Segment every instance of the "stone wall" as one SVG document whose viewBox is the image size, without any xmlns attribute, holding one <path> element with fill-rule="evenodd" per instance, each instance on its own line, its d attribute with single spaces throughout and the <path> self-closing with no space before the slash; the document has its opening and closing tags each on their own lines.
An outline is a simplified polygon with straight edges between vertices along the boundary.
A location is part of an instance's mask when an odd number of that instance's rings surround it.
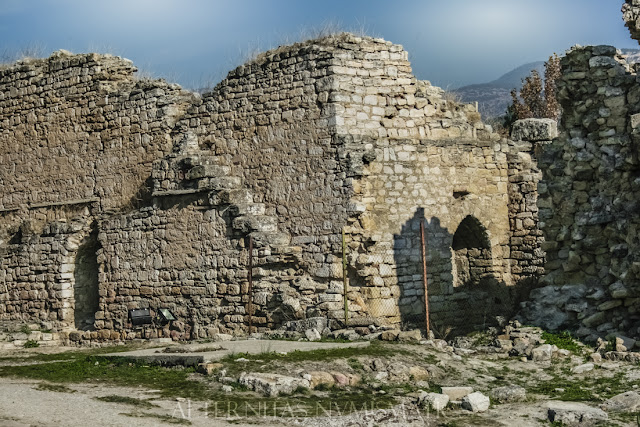
<svg viewBox="0 0 640 427">
<path fill-rule="evenodd" d="M 184 112 L 193 95 L 165 82 L 141 80 L 134 77 L 135 68 L 130 61 L 108 55 L 74 55 L 60 50 L 47 59 L 27 59 L 0 69 L 0 235 L 0 262 L 2 282 L 3 318 L 45 320 L 58 327 L 80 328 L 93 325 L 92 314 L 78 317 L 78 313 L 89 312 L 97 305 L 97 265 L 96 218 L 104 212 L 133 208 L 149 199 L 151 189 L 148 183 L 153 161 L 169 152 L 173 146 L 169 134 L 176 121 Z M 85 239 L 92 234 L 90 247 Z M 89 264 L 91 271 L 82 271 Z"/>
<path fill-rule="evenodd" d="M 551 329 L 572 328 L 582 337 L 593 339 L 611 334 L 620 334 L 636 337 L 640 336 L 639 290 L 640 260 L 638 256 L 638 211 L 640 167 L 638 163 L 640 94 L 637 75 L 614 48 L 609 46 L 575 47 L 561 60 L 563 75 L 558 84 L 558 97 L 562 107 L 561 135 L 543 148 L 539 161 L 543 174 L 539 189 L 540 219 L 546 242 L 547 261 L 544 282 L 547 286 L 532 292 L 532 301 L 524 306 L 525 317 Z"/>
<path fill-rule="evenodd" d="M 220 332 L 246 332 L 251 309 L 253 325 L 260 331 L 280 326 L 287 321 L 319 316 L 336 320 L 343 318 L 342 231 L 347 232 L 349 289 L 347 296 L 352 321 L 362 325 L 424 320 L 419 237 L 419 220 L 427 220 L 428 268 L 434 320 L 446 326 L 468 315 L 474 327 L 512 310 L 515 285 L 537 277 L 543 257 L 536 221 L 534 143 L 504 141 L 481 122 L 475 107 L 451 102 L 443 91 L 413 77 L 407 54 L 400 46 L 381 40 L 344 34 L 270 50 L 231 72 L 211 93 L 198 97 L 166 83 L 134 80 L 132 64 L 119 58 L 59 53 L 48 59 L 15 65 L 4 72 L 0 114 L 4 152 L 0 160 L 14 171 L 3 175 L 0 265 L 4 271 L 0 300 L 10 301 L 0 319 L 49 319 L 58 328 L 97 329 L 74 335 L 74 339 L 126 339 L 138 336 L 169 336 L 176 339 L 211 337 Z M 179 320 L 168 325 L 142 331 L 133 329 L 127 314 L 133 308 L 170 308 Z M 254 241 L 254 297 L 248 295 L 248 237 Z M 48 245 L 66 245 L 60 256 Z"/>
<path fill-rule="evenodd" d="M 68 204 L 75 201 L 99 200 L 101 209 L 117 208 L 128 203 L 143 190 L 154 160 L 166 154 L 172 148 L 167 133 L 192 96 L 175 86 L 159 81 L 136 80 L 133 75 L 136 70 L 130 61 L 107 55 L 72 55 L 61 50 L 47 59 L 25 60 L 0 70 L 0 183 L 0 210 L 6 210 L 57 203 Z"/>
</svg>

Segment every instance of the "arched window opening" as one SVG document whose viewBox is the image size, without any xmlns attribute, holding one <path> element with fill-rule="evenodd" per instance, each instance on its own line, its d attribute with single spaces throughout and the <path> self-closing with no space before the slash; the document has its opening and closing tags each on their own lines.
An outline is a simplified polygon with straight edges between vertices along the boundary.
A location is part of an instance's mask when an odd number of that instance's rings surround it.
<svg viewBox="0 0 640 427">
<path fill-rule="evenodd" d="M 454 287 L 467 286 L 472 286 L 481 284 L 484 279 L 493 277 L 493 269 L 490 242 L 485 228 L 474 216 L 467 216 L 459 225 L 453 237 L 452 246 L 454 265 Z"/>
</svg>

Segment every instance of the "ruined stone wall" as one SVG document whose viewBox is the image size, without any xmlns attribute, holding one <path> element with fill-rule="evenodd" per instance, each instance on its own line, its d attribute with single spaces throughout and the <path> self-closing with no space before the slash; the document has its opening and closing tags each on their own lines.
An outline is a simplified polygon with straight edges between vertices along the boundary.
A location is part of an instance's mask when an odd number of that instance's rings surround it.
<svg viewBox="0 0 640 427">
<path fill-rule="evenodd" d="M 3 217 L 4 221 L 14 224 L 13 232 L 0 246 L 0 318 L 13 321 L 27 320 L 41 322 L 49 329 L 63 325 L 72 328 L 85 326 L 85 321 L 92 323 L 92 318 L 75 318 L 74 310 L 75 262 L 80 244 L 91 234 L 92 220 L 88 207 L 69 207 L 63 211 L 57 211 L 42 209 L 26 214 L 15 214 Z"/>
<path fill-rule="evenodd" d="M 538 278 L 544 274 L 545 253 L 544 248 L 544 236 L 539 224 L 538 187 L 542 174 L 538 164 L 538 158 L 544 147 L 557 137 L 557 124 L 555 120 L 549 119 L 526 119 L 516 121 L 513 125 L 511 136 L 512 142 L 511 149 L 507 156 L 509 168 L 509 217 L 511 233 L 510 242 L 511 273 L 514 282 L 530 282 L 520 293 L 519 298 L 526 298 L 529 288 L 537 286 Z"/>
<path fill-rule="evenodd" d="M 640 40 L 640 1 L 636 0 L 625 0 L 625 4 L 623 4 L 622 9 L 623 15 L 623 19 L 631 34 L 631 37 L 636 40 Z"/>
<path fill-rule="evenodd" d="M 449 101 L 443 91 L 413 77 L 407 54 L 400 46 L 381 40 L 345 34 L 271 50 L 231 72 L 212 92 L 198 98 L 162 82 L 135 82 L 130 63 L 113 57 L 59 55 L 23 67 L 36 79 L 25 93 L 39 90 L 41 80 L 65 87 L 47 112 L 36 111 L 30 137 L 24 137 L 32 108 L 13 99 L 8 125 L 3 129 L 5 164 L 20 167 L 19 173 L 2 176 L 6 188 L 16 188 L 15 194 L 6 191 L 4 219 L 0 224 L 0 264 L 5 272 L 0 299 L 15 301 L 3 318 L 32 319 L 36 315 L 57 321 L 56 327 L 98 329 L 74 335 L 74 339 L 124 339 L 142 336 L 170 336 L 177 339 L 212 337 L 218 332 L 247 332 L 249 309 L 257 331 L 277 327 L 287 321 L 318 316 L 343 320 L 342 231 L 347 233 L 350 288 L 347 296 L 352 320 L 361 324 L 405 322 L 410 314 L 424 320 L 418 221 L 427 221 L 428 264 L 434 319 L 451 324 L 472 312 L 474 326 L 508 310 L 513 299 L 512 285 L 538 274 L 542 255 L 535 223 L 535 162 L 531 158 L 532 144 L 519 145 L 500 138 L 484 125 L 474 107 Z M 170 326 L 134 331 L 127 312 L 135 308 L 169 308 L 180 319 Z M 51 143 L 58 154 L 34 149 L 22 158 L 15 143 L 45 147 L 49 142 L 38 133 L 48 123 L 63 136 Z M 254 240 L 254 297 L 248 297 L 248 236 Z M 41 176 L 27 170 L 28 163 L 59 162 L 64 166 Z M 35 224 L 28 242 L 14 243 L 25 217 Z M 4 76 L 19 88 L 22 83 L 17 65 Z M 152 191 L 137 204 L 128 202 L 141 187 Z M 56 204 L 72 208 L 60 217 L 50 218 Z M 66 244 L 63 256 L 48 250 L 52 244 Z M 28 269 L 45 265 L 44 277 Z M 41 302 L 23 303 L 20 294 Z M 48 289 L 48 294 L 31 294 L 30 290 Z M 50 232 L 53 219 L 62 225 Z M 48 99 L 48 91 L 32 99 Z"/>
<path fill-rule="evenodd" d="M 218 240 L 216 250 L 204 257 L 194 257 L 189 250 L 177 251 L 166 244 L 155 249 L 175 275 L 172 286 L 177 290 L 185 280 L 205 288 L 206 309 L 193 308 L 188 314 L 177 307 L 194 307 L 193 297 L 185 294 L 174 299 L 155 298 L 156 291 L 162 294 L 170 281 L 141 279 L 136 276 L 119 277 L 117 268 L 106 271 L 105 280 L 114 291 L 118 303 L 105 306 L 105 315 L 126 320 L 126 309 L 134 305 L 163 306 L 178 310 L 193 325 L 213 331 L 237 331 L 245 329 L 248 323 L 247 264 L 248 255 L 246 237 L 251 234 L 258 248 L 254 262 L 257 266 L 252 322 L 260 329 L 277 326 L 285 321 L 327 313 L 331 290 L 339 291 L 331 282 L 340 272 L 341 228 L 346 219 L 350 186 L 346 180 L 328 124 L 331 111 L 324 108 L 330 97 L 326 83 L 331 62 L 341 38 L 329 38 L 320 43 L 296 45 L 268 52 L 231 72 L 227 78 L 190 108 L 184 119 L 177 124 L 173 155 L 157 162 L 153 173 L 155 202 L 149 221 L 174 223 L 184 209 L 192 209 L 194 193 L 200 197 L 199 207 L 207 217 L 191 217 L 188 223 L 195 231 L 183 233 L 182 245 L 207 248 L 211 241 Z M 131 241 L 130 233 L 138 233 L 138 227 L 128 230 L 109 224 L 113 232 L 104 238 L 106 262 L 113 257 L 120 242 Z M 152 301 L 141 297 L 125 307 L 127 288 L 149 287 L 154 293 Z M 217 236 L 198 233 L 199 228 L 206 228 L 216 211 L 224 218 Z M 225 259 L 210 274 L 210 255 Z M 152 256 L 145 244 L 135 244 L 136 252 Z M 177 200 L 178 210 L 167 209 L 167 200 Z M 189 265 L 171 262 L 187 258 Z M 216 270 L 229 262 L 228 269 Z"/>
<path fill-rule="evenodd" d="M 0 70 L 0 269 L 2 275 L 0 297 L 5 302 L 0 317 L 4 319 L 36 318 L 50 321 L 56 326 L 74 328 L 92 321 L 90 315 L 85 319 L 74 319 L 76 277 L 94 282 L 98 272 L 76 273 L 75 254 L 87 235 L 96 234 L 96 216 L 106 210 L 130 208 L 150 193 L 148 182 L 153 161 L 172 150 L 168 133 L 192 96 L 175 86 L 159 81 L 142 81 L 134 78 L 135 67 L 127 60 L 107 55 L 74 55 L 61 51 L 46 59 L 25 60 Z M 97 304 L 97 295 L 91 290 L 92 303 L 79 294 L 78 308 Z M 99 248 L 95 247 L 89 258 L 94 259 Z M 93 271 L 97 268 L 95 261 L 90 261 Z"/>
<path fill-rule="evenodd" d="M 188 97 L 176 86 L 157 81 L 149 82 L 133 79 L 135 68 L 130 61 L 115 57 L 94 54 L 72 55 L 61 51 L 46 59 L 21 61 L 0 71 L 0 209 L 12 209 L 20 207 L 98 198 L 103 209 L 118 207 L 129 202 L 138 193 L 150 174 L 152 161 L 171 150 L 171 142 L 167 137 L 167 131 L 175 121 Z"/>
<path fill-rule="evenodd" d="M 331 107 L 335 113 L 335 132 L 344 145 L 343 156 L 349 163 L 348 177 L 353 179 L 355 193 L 351 200 L 353 213 L 347 228 L 350 251 L 350 307 L 356 308 L 354 317 L 367 316 L 394 323 L 408 321 L 422 324 L 424 317 L 424 299 L 419 227 L 420 220 L 426 220 L 428 245 L 427 258 L 432 318 L 441 324 L 458 325 L 462 311 L 479 325 L 497 314 L 508 314 L 513 297 L 511 269 L 513 264 L 520 263 L 516 281 L 539 276 L 543 257 L 539 247 L 537 226 L 528 224 L 530 232 L 521 233 L 525 226 L 509 218 L 512 196 L 524 200 L 522 208 L 514 208 L 519 220 L 534 220 L 536 176 L 529 173 L 534 166 L 518 156 L 522 149 L 525 158 L 532 145 L 521 148 L 501 139 L 481 122 L 479 114 L 472 105 L 461 105 L 449 99 L 441 89 L 417 79 L 412 75 L 407 53 L 400 46 L 379 40 L 366 42 L 363 48 L 337 55 L 332 84 L 336 92 Z M 489 260 L 470 259 L 483 278 L 483 284 L 461 283 L 453 259 L 452 240 L 459 225 L 467 216 L 477 222 L 477 231 L 489 239 Z M 510 246 L 514 242 L 517 253 L 527 260 L 512 262 Z M 530 234 L 535 234 L 534 242 L 523 243 Z"/>
<path fill-rule="evenodd" d="M 362 184 L 362 199 L 366 208 L 361 221 L 365 228 L 361 232 L 375 243 L 369 246 L 356 262 L 360 269 L 375 265 L 379 270 L 368 276 L 361 290 L 370 306 L 373 316 L 395 316 L 397 321 L 404 320 L 424 311 L 419 220 L 425 219 L 427 245 L 427 261 L 432 321 L 450 323 L 459 318 L 460 308 L 470 314 L 478 307 L 483 312 L 487 307 L 485 298 L 478 299 L 477 289 L 459 281 L 454 268 L 452 246 L 453 237 L 461 222 L 469 215 L 479 221 L 479 230 L 487 234 L 491 249 L 491 262 L 485 266 L 501 286 L 505 287 L 512 284 L 508 273 L 509 231 L 506 152 L 509 144 L 493 141 L 423 141 L 419 140 L 391 141 L 377 140 L 373 147 L 380 158 L 367 166 Z M 392 289 L 387 303 L 380 304 L 373 297 L 380 294 L 380 285 Z M 496 294 L 499 289 L 483 290 Z"/>
<path fill-rule="evenodd" d="M 558 97 L 562 107 L 561 135 L 545 147 L 539 161 L 544 174 L 539 187 L 540 198 L 539 202 L 541 226 L 545 234 L 547 257 L 545 282 L 548 286 L 534 291 L 531 302 L 525 306 L 524 314 L 538 323 L 551 329 L 574 328 L 580 336 L 592 339 L 613 333 L 638 337 L 640 333 L 639 295 L 640 287 L 639 277 L 640 269 L 638 240 L 639 178 L 638 149 L 640 141 L 637 128 L 640 109 L 640 87 L 637 76 L 612 46 L 591 46 L 582 48 L 574 48 L 561 60 L 563 75 L 558 84 Z"/>
</svg>

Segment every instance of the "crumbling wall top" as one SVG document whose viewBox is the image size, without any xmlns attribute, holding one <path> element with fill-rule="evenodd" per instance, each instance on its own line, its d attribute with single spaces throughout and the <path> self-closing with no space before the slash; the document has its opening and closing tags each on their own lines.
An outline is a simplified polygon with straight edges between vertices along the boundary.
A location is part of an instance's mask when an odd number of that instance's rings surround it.
<svg viewBox="0 0 640 427">
<path fill-rule="evenodd" d="M 633 39 L 640 41 L 640 0 L 626 0 L 626 3 L 622 6 L 623 17 L 625 24 L 628 28 L 630 32 Z"/>
</svg>

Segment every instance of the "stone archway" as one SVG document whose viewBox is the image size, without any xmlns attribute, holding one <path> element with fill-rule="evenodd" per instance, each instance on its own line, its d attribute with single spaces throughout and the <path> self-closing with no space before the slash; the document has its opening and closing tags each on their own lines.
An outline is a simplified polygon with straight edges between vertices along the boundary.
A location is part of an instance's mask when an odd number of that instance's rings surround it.
<svg viewBox="0 0 640 427">
<path fill-rule="evenodd" d="M 477 218 L 470 215 L 463 219 L 453 236 L 452 247 L 453 287 L 481 285 L 486 279 L 493 278 L 493 266 L 490 241 L 486 229 Z"/>
</svg>

